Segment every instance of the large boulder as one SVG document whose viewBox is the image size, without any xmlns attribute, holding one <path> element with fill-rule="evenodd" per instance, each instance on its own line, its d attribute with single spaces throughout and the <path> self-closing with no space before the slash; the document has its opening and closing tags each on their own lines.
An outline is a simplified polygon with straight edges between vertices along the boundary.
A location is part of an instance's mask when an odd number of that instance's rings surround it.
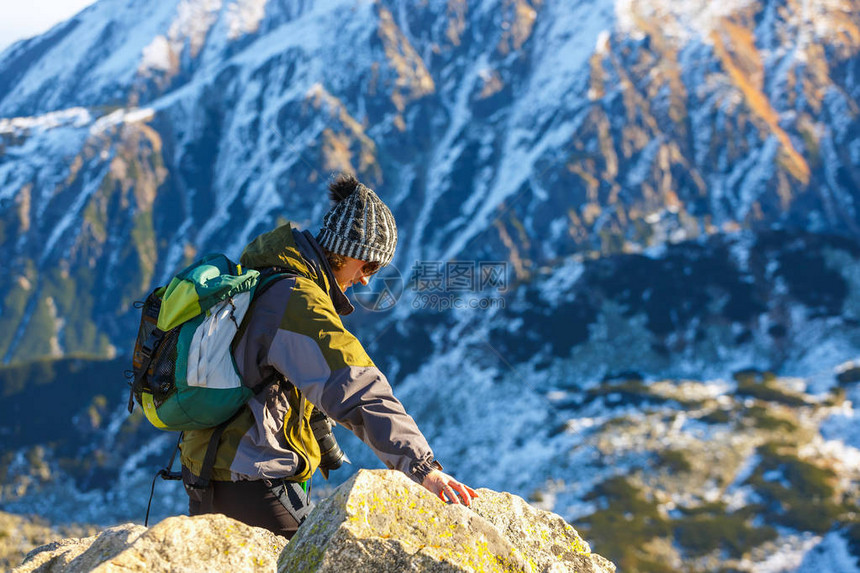
<svg viewBox="0 0 860 573">
<path fill-rule="evenodd" d="M 534 509 L 518 496 L 481 489 L 472 509 L 456 505 L 447 505 L 399 472 L 362 470 L 341 486 L 315 509 L 278 559 L 278 573 L 318 572 L 347 573 L 351 572 L 398 573 L 403 571 L 450 572 L 500 571 L 546 573 L 576 572 L 581 573 L 614 572 L 614 565 L 601 556 L 591 553 L 588 544 L 558 515 Z"/>
<path fill-rule="evenodd" d="M 275 570 L 277 558 L 287 540 L 264 529 L 249 526 L 218 514 L 194 517 L 181 516 L 168 518 L 148 529 L 139 525 L 127 524 L 109 528 L 97 536 L 81 539 L 69 539 L 47 545 L 32 551 L 21 565 L 12 573 L 73 573 L 82 572 L 111 573 L 115 572 L 180 573 L 225 572 L 238 573 Z"/>
</svg>

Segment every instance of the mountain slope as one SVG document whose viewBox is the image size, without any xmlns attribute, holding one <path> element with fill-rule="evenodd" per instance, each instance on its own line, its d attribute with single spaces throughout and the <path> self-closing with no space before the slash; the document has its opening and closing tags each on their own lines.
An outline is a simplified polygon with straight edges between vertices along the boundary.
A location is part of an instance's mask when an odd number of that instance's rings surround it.
<svg viewBox="0 0 860 573">
<path fill-rule="evenodd" d="M 472 258 L 509 261 L 519 279 L 569 253 L 635 252 L 652 245 L 742 228 L 762 229 L 775 225 L 856 236 L 857 141 L 857 9 L 849 2 L 821 5 L 813 16 L 793 2 L 729 3 L 719 8 L 662 6 L 661 2 L 575 5 L 502 0 L 489 4 L 450 3 L 409 10 L 405 3 L 348 1 L 285 6 L 276 2 L 174 2 L 170 3 L 100 2 L 43 37 L 13 45 L 0 58 L 0 77 L 11 89 L 0 97 L 0 166 L 3 248 L 12 255 L 17 271 L 0 285 L 7 338 L 0 349 L 5 362 L 82 351 L 107 355 L 127 343 L 134 328 L 130 303 L 202 251 L 221 250 L 236 256 L 245 242 L 283 217 L 312 227 L 326 208 L 321 190 L 328 175 L 343 168 L 356 171 L 390 202 L 405 233 L 395 263 L 406 268 L 417 260 Z M 60 302 L 51 285 L 61 281 L 78 292 L 109 292 L 122 285 L 123 296 L 96 295 L 79 309 Z M 65 337 L 66 328 L 86 335 Z"/>
</svg>

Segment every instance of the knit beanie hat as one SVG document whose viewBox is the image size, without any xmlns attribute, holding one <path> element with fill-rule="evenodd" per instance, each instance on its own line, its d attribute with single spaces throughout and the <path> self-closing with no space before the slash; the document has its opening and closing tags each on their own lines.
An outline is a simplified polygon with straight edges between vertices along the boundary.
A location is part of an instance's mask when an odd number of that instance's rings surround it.
<svg viewBox="0 0 860 573">
<path fill-rule="evenodd" d="M 367 262 L 378 262 L 384 266 L 390 263 L 393 257 L 397 241 L 397 232 L 395 220 L 391 212 L 373 190 L 360 183 L 353 175 L 342 174 L 329 186 L 330 196 L 334 204 L 324 217 L 323 225 L 317 237 L 318 243 L 330 251 Z"/>
</svg>

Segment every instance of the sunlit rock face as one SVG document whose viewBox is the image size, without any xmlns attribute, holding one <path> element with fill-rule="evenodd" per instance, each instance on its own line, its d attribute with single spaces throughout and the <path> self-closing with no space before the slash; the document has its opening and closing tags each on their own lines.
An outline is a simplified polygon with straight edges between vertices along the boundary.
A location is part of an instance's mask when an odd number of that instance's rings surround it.
<svg viewBox="0 0 860 573">
<path fill-rule="evenodd" d="M 252 527 L 219 514 L 190 517 L 170 517 L 148 529 L 139 525 L 129 524 L 113 527 L 93 537 L 64 539 L 33 550 L 13 573 L 138 571 L 156 573 L 174 571 L 223 571 L 244 572 L 274 570 L 281 572 L 317 572 L 360 573 L 365 571 L 398 572 L 403 570 L 432 572 L 485 571 L 536 573 L 561 573 L 569 571 L 588 573 L 614 573 L 615 565 L 591 551 L 587 543 L 560 516 L 532 508 L 522 498 L 482 488 L 473 508 L 447 505 L 399 472 L 389 470 L 372 472 L 361 470 L 314 509 L 291 542 L 264 529 Z"/>
<path fill-rule="evenodd" d="M 86 538 L 68 538 L 33 550 L 19 567 L 14 569 L 15 573 L 32 573 L 90 571 L 105 573 L 115 571 L 157 572 L 180 571 L 225 571 L 248 572 L 274 569 L 278 555 L 286 543 L 286 539 L 263 529 L 249 526 L 220 514 L 193 517 L 183 516 L 169 518 L 149 528 L 129 523 L 109 528 L 97 535 Z"/>
<path fill-rule="evenodd" d="M 459 505 L 447 505 L 399 472 L 389 470 L 368 472 L 361 470 L 317 507 L 279 558 L 279 573 L 310 571 L 328 572 L 373 570 L 392 573 L 405 570 L 451 572 L 481 571 L 542 572 L 582 571 L 588 573 L 613 573 L 616 567 L 603 557 L 592 553 L 588 544 L 560 516 L 532 508 L 524 500 L 510 494 L 481 489 L 472 509 Z"/>
</svg>

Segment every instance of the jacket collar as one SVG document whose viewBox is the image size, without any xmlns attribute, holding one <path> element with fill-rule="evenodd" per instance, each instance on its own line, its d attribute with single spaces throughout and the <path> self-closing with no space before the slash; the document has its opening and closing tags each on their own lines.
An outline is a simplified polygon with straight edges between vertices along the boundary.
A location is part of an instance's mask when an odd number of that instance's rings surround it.
<svg viewBox="0 0 860 573">
<path fill-rule="evenodd" d="M 317 276 L 325 275 L 328 289 L 328 293 L 332 300 L 336 311 L 340 315 L 348 315 L 354 311 L 354 307 L 337 283 L 330 265 L 320 245 L 309 231 L 300 231 L 292 229 L 293 237 L 298 248 L 307 265 L 316 271 Z"/>
</svg>

